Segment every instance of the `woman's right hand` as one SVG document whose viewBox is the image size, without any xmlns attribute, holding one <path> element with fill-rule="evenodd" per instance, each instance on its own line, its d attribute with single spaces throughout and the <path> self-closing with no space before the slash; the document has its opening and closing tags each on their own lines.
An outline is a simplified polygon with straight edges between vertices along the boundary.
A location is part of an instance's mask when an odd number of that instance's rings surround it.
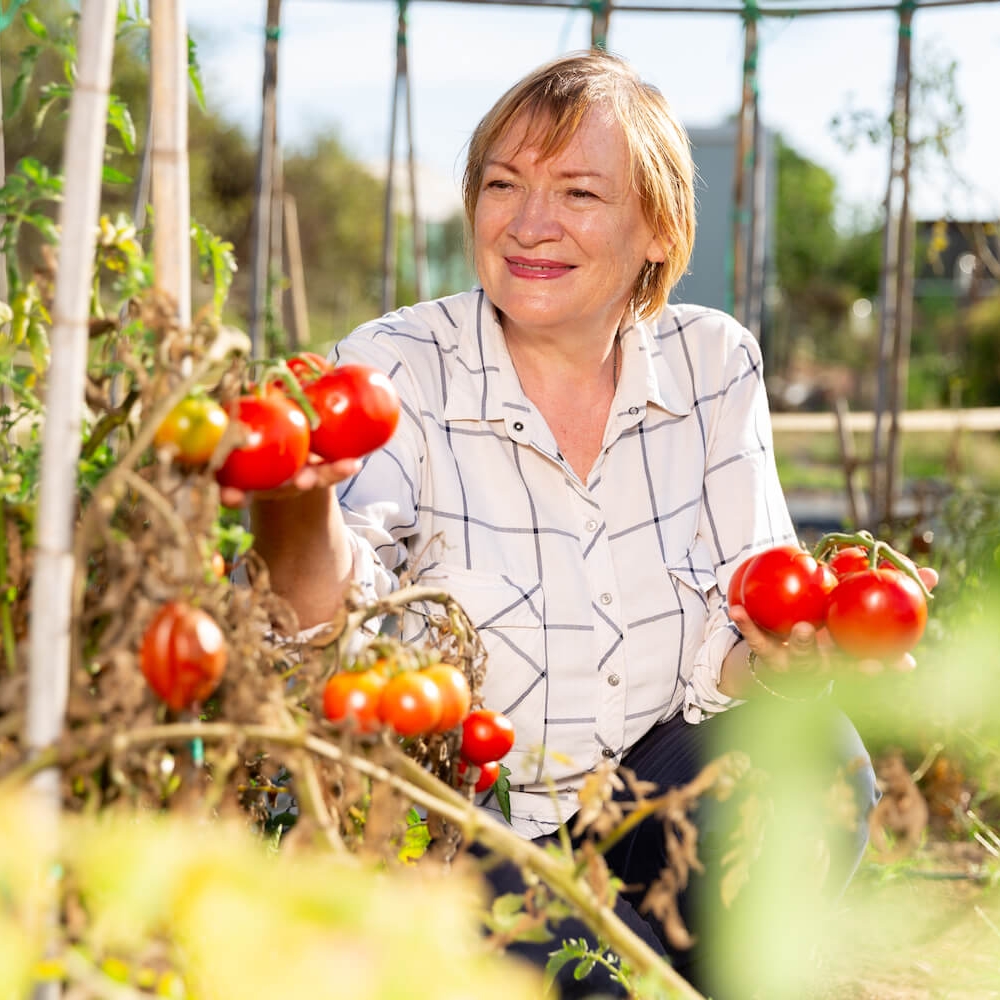
<svg viewBox="0 0 1000 1000">
<path fill-rule="evenodd" d="M 251 492 L 232 487 L 220 487 L 220 502 L 228 508 L 244 508 L 252 501 L 270 502 L 299 498 L 313 490 L 328 488 L 357 474 L 362 464 L 360 459 L 351 458 L 328 462 L 311 452 L 306 463 L 291 479 L 273 490 Z"/>
</svg>

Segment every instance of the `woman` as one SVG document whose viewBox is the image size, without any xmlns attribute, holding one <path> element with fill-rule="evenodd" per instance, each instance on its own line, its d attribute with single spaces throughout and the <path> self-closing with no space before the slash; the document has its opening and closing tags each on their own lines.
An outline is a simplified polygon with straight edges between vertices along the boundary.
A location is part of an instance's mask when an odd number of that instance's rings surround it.
<svg viewBox="0 0 1000 1000">
<path fill-rule="evenodd" d="M 581 779 L 603 761 L 621 762 L 661 788 L 686 783 L 722 745 L 711 737 L 742 698 L 779 705 L 783 677 L 815 664 L 815 631 L 801 623 L 787 645 L 765 635 L 723 598 L 732 572 L 750 553 L 796 538 L 774 466 L 759 344 L 731 318 L 711 309 L 667 304 L 668 294 L 687 266 L 694 239 L 694 171 L 686 134 L 662 96 L 617 58 L 597 51 L 555 59 L 513 87 L 483 119 L 471 139 L 463 195 L 481 288 L 399 310 L 360 327 L 337 346 L 337 360 L 372 365 L 389 373 L 402 399 L 401 423 L 389 445 L 362 461 L 309 466 L 286 488 L 253 501 L 252 526 L 275 588 L 291 601 L 304 628 L 333 618 L 349 582 L 383 594 L 398 585 L 398 573 L 452 592 L 477 624 L 489 653 L 484 702 L 510 715 L 519 737 L 509 757 L 512 823 L 525 837 L 546 838 L 575 814 Z M 845 719 L 831 721 L 832 768 L 855 761 L 852 782 L 861 818 L 874 802 L 874 779 L 862 744 Z M 616 848 L 611 859 L 626 884 L 648 884 L 663 864 L 662 836 L 646 828 Z M 668 949 L 661 931 L 636 912 L 637 895 L 620 900 L 622 916 L 659 951 Z M 838 880 L 842 886 L 864 848 L 864 821 L 843 837 Z M 541 963 L 560 938 L 584 935 L 581 927 L 559 927 L 554 944 L 521 949 Z M 516 872 L 492 875 L 499 891 L 518 888 Z M 404 622 L 405 638 L 420 641 L 420 617 Z M 568 968 L 560 981 L 567 996 L 577 989 Z M 596 987 L 613 993 L 617 986 L 605 977 Z"/>
</svg>

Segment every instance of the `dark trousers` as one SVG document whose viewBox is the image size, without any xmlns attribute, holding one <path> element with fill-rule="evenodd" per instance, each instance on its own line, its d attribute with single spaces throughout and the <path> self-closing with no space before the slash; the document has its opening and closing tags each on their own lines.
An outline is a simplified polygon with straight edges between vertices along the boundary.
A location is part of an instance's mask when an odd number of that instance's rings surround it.
<svg viewBox="0 0 1000 1000">
<path fill-rule="evenodd" d="M 621 761 L 639 778 L 663 790 L 688 784 L 708 762 L 734 749 L 747 754 L 755 771 L 736 794 L 721 802 L 706 795 L 691 817 L 698 828 L 698 856 L 705 868 L 679 897 L 682 919 L 697 942 L 690 948 L 673 948 L 657 919 L 639 911 L 646 889 L 667 863 L 662 822 L 654 817 L 643 822 L 605 855 L 610 869 L 629 888 L 617 898 L 616 914 L 702 993 L 716 1000 L 748 1000 L 756 992 L 771 999 L 784 994 L 794 971 L 787 967 L 787 976 L 767 958 L 774 943 L 793 942 L 802 933 L 809 904 L 838 897 L 854 873 L 867 844 L 867 817 L 878 796 L 870 759 L 854 726 L 829 700 L 801 705 L 761 697 L 693 726 L 679 716 L 651 730 Z M 599 964 L 582 980 L 574 979 L 572 962 L 562 968 L 556 982 L 562 998 L 629 995 Z M 582 922 L 571 918 L 554 925 L 552 942 L 514 944 L 509 951 L 543 967 L 563 940 L 584 938 L 596 949 L 596 938 Z M 517 866 L 506 862 L 486 872 L 495 894 L 524 892 L 524 884 Z M 756 819 L 766 819 L 764 841 L 755 841 Z M 752 862 L 744 882 L 740 851 Z"/>
</svg>

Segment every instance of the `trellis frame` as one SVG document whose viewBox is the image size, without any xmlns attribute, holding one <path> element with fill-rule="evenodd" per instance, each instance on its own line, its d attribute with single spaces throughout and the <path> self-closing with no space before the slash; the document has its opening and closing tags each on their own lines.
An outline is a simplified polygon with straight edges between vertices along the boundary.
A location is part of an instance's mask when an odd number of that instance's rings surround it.
<svg viewBox="0 0 1000 1000">
<path fill-rule="evenodd" d="M 753 0 L 728 5 L 616 2 L 612 0 L 590 0 L 592 47 L 606 48 L 611 12 L 739 15 L 744 25 L 744 54 L 733 181 L 731 264 L 732 269 L 731 312 L 758 337 L 761 331 L 764 275 L 764 187 L 758 78 L 759 49 L 758 24 L 761 19 L 894 11 L 900 20 L 892 116 L 893 130 L 884 213 L 884 237 L 874 434 L 870 464 L 871 503 L 866 519 L 872 527 L 891 521 L 900 452 L 900 412 L 905 393 L 912 319 L 912 222 L 909 198 L 911 161 L 909 130 L 911 76 L 910 51 L 915 10 L 958 7 L 998 2 L 994 0 L 901 0 L 897 3 L 857 3 L 838 5 L 760 6 Z M 396 0 L 398 8 L 396 69 L 392 102 L 383 241 L 383 312 L 394 308 L 396 247 L 393 183 L 398 96 L 405 93 L 411 202 L 418 298 L 423 297 L 421 276 L 427 263 L 416 186 L 407 50 L 406 9 L 413 0 Z M 580 0 L 435 0 L 435 2 L 580 10 Z M 255 274 L 262 268 L 255 261 Z"/>
</svg>

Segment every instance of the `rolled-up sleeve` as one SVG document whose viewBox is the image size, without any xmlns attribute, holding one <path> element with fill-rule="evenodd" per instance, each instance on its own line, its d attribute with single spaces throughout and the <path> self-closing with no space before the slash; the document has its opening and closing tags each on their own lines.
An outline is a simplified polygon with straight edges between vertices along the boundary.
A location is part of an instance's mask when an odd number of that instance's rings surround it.
<svg viewBox="0 0 1000 1000">
<path fill-rule="evenodd" d="M 746 330 L 727 360 L 721 394 L 710 425 L 700 532 L 712 552 L 716 573 L 716 586 L 708 593 L 709 613 L 705 624 L 704 641 L 696 652 L 685 691 L 683 715 L 689 722 L 698 722 L 739 702 L 720 692 L 718 686 L 724 659 L 741 635 L 728 616 L 725 594 L 733 573 L 744 560 L 770 546 L 794 542 L 796 535 L 776 469 L 769 407 L 765 389 L 759 344 Z"/>
</svg>

